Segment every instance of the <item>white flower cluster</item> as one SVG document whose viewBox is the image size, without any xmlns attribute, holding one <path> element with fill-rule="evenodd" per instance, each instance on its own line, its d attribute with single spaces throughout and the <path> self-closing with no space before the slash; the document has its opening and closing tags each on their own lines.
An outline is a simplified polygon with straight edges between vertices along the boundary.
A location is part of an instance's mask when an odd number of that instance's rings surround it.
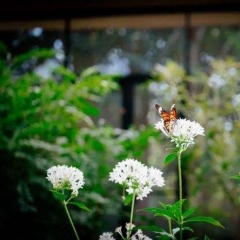
<svg viewBox="0 0 240 240">
<path fill-rule="evenodd" d="M 99 240 L 115 240 L 114 236 L 113 238 L 113 233 L 111 232 L 107 232 L 103 233 L 103 234 L 99 236 Z"/>
<path fill-rule="evenodd" d="M 56 190 L 72 190 L 72 195 L 77 196 L 78 194 L 78 189 L 83 187 L 84 183 L 84 179 L 83 174 L 80 170 L 74 167 L 69 167 L 65 165 L 57 165 L 59 166 L 54 166 L 48 169 L 47 172 L 47 179 L 53 184 L 53 188 Z"/>
<path fill-rule="evenodd" d="M 109 182 L 110 181 L 117 183 L 126 187 L 126 191 L 130 194 L 134 193 L 138 199 L 142 200 L 142 198 L 147 196 L 152 190 L 151 188 L 154 186 L 162 187 L 165 184 L 164 179 L 162 176 L 162 172 L 160 170 L 153 168 L 154 167 L 149 168 L 135 159 L 127 159 L 123 161 L 118 163 L 110 174 Z"/>
<path fill-rule="evenodd" d="M 143 234 L 142 230 L 138 229 L 136 233 L 135 233 L 131 236 L 131 240 L 152 240 L 152 239 Z M 111 232 L 106 232 L 101 235 L 100 234 L 99 240 L 115 240 L 114 236 L 113 238 L 113 233 Z M 122 227 L 117 227 L 119 228 L 116 228 L 115 232 L 119 233 L 123 240 L 124 239 L 126 238 L 123 235 L 122 231 Z M 132 231 L 132 229 L 136 226 L 133 224 L 126 223 L 126 230 L 128 231 Z"/>
<path fill-rule="evenodd" d="M 186 147 L 190 144 L 194 144 L 194 138 L 198 135 L 204 135 L 204 129 L 199 123 L 185 119 L 177 119 L 175 123 L 173 124 L 172 131 L 168 132 L 164 126 L 164 124 L 163 120 L 159 121 L 156 125 L 155 123 L 155 128 L 162 131 L 166 136 L 171 138 L 171 140 L 175 142 L 177 146 L 178 147 L 182 145 Z"/>
</svg>

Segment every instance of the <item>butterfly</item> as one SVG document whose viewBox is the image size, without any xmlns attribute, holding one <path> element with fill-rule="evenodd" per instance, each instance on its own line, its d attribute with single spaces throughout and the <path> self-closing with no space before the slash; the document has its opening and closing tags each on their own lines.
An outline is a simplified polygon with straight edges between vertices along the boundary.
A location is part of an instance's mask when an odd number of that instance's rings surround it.
<svg viewBox="0 0 240 240">
<path fill-rule="evenodd" d="M 165 129 L 168 133 L 172 133 L 174 129 L 175 124 L 177 119 L 177 114 L 174 100 L 173 103 L 171 107 L 170 112 L 168 112 L 161 107 L 160 105 L 156 104 L 155 103 L 155 107 L 157 111 L 163 120 Z"/>
</svg>

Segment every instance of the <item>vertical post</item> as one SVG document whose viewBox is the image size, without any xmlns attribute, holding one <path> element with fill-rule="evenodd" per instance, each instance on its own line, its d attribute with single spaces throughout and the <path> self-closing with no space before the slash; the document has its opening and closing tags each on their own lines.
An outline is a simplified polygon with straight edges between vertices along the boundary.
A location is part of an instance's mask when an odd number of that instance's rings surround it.
<svg viewBox="0 0 240 240">
<path fill-rule="evenodd" d="M 71 62 L 71 35 L 70 37 L 71 31 L 71 21 L 68 17 L 67 19 L 65 19 L 64 36 L 64 52 L 65 54 L 64 65 L 66 68 L 70 68 Z"/>
<path fill-rule="evenodd" d="M 183 44 L 184 67 L 187 75 L 191 74 L 191 17 L 190 13 L 185 13 L 184 16 L 184 23 L 183 36 L 184 46 Z"/>
<path fill-rule="evenodd" d="M 124 129 L 128 129 L 133 122 L 133 99 L 134 91 L 133 82 L 128 81 L 124 81 L 122 84 L 122 106 L 123 110 L 122 123 L 122 128 Z M 132 80 L 130 79 L 129 79 L 127 80 Z"/>
<path fill-rule="evenodd" d="M 134 120 L 134 100 L 135 98 L 134 87 L 138 84 L 142 83 L 146 81 L 150 78 L 149 74 L 132 74 L 130 75 L 125 77 L 120 80 L 120 82 L 122 93 L 122 106 L 123 110 L 122 123 L 122 128 L 124 129 L 128 129 L 133 122 Z"/>
</svg>

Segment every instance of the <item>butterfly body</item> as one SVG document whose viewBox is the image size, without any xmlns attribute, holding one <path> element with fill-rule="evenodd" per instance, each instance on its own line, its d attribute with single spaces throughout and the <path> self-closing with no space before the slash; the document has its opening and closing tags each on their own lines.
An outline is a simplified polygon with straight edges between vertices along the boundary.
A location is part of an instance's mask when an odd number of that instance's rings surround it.
<svg viewBox="0 0 240 240">
<path fill-rule="evenodd" d="M 170 112 L 168 112 L 161 107 L 160 105 L 156 104 L 155 107 L 157 111 L 163 120 L 164 126 L 167 132 L 171 134 L 172 132 L 173 134 L 174 127 L 176 123 L 177 118 L 177 114 L 174 100 L 173 103 L 171 107 Z"/>
</svg>

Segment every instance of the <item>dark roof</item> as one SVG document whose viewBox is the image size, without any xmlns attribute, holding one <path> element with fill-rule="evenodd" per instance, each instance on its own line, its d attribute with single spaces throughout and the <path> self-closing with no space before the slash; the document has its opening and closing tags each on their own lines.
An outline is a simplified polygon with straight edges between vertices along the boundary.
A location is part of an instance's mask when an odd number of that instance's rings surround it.
<svg viewBox="0 0 240 240">
<path fill-rule="evenodd" d="M 104 16 L 119 15 L 136 14 L 157 13 L 202 12 L 208 12 L 215 11 L 213 12 L 230 11 L 240 11 L 240 0 L 163 0 L 91 0 L 69 0 L 62 2 L 54 0 L 54 1 L 23 1 L 8 0 L 1 4 L 0 11 L 0 20 L 6 21 L 7 20 L 25 20 L 70 18 Z"/>
</svg>

